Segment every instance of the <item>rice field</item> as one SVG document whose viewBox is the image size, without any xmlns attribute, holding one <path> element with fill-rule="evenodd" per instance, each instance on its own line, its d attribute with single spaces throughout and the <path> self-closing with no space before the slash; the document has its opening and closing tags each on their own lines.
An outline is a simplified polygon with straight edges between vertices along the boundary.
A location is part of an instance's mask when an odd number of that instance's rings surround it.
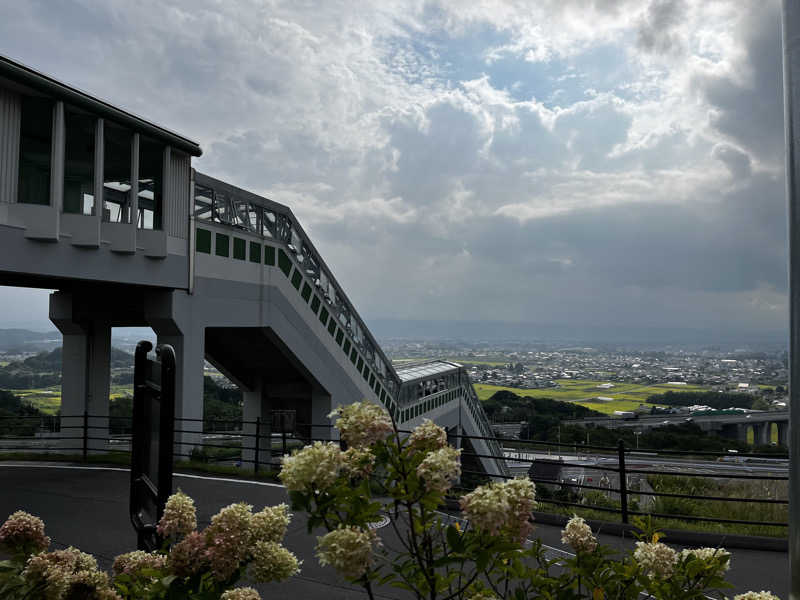
<svg viewBox="0 0 800 600">
<path fill-rule="evenodd" d="M 473 384 L 477 394 L 481 400 L 486 400 L 499 390 L 507 390 L 524 397 L 545 398 L 572 402 L 599 412 L 611 414 L 615 411 L 630 411 L 642 405 L 655 406 L 646 402 L 651 395 L 664 393 L 668 391 L 707 391 L 707 387 L 695 385 L 681 385 L 659 384 L 644 385 L 635 383 L 612 382 L 593 380 L 556 379 L 560 387 L 554 388 L 524 389 L 482 384 Z M 598 387 L 609 383 L 613 383 L 613 388 Z M 597 397 L 610 398 L 605 401 L 597 401 Z"/>
<path fill-rule="evenodd" d="M 61 387 L 59 385 L 45 388 L 14 390 L 9 390 L 19 397 L 25 402 L 47 415 L 55 415 L 61 407 Z M 110 398 L 113 399 L 126 396 L 132 396 L 133 392 L 133 385 L 112 385 L 110 389 Z"/>
</svg>

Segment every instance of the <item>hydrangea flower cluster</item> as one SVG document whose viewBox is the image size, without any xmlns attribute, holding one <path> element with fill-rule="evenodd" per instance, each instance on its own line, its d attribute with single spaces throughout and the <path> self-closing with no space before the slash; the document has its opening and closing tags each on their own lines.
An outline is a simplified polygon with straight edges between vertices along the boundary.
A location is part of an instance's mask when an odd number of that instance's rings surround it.
<svg viewBox="0 0 800 600">
<path fill-rule="evenodd" d="M 124 574 L 133 575 L 137 575 L 142 569 L 150 569 L 159 570 L 164 568 L 167 563 L 167 559 L 165 555 L 154 552 L 147 552 L 138 550 L 117 556 L 112 566 L 112 572 L 116 575 Z"/>
<path fill-rule="evenodd" d="M 594 552 L 598 545 L 597 540 L 592 533 L 591 529 L 584 519 L 574 515 L 569 521 L 562 532 L 561 542 L 570 546 L 577 553 L 589 553 Z"/>
<path fill-rule="evenodd" d="M 340 406 L 329 414 L 329 418 L 338 417 L 336 425 L 341 437 L 349 446 L 361 448 L 368 447 L 377 442 L 384 439 L 394 430 L 391 419 L 386 411 L 378 405 L 366 402 L 357 402 L 352 404 Z"/>
<path fill-rule="evenodd" d="M 177 493 L 171 495 L 166 503 L 163 515 L 159 522 L 157 529 L 158 533 L 166 538 L 175 537 L 181 537 L 187 535 L 196 529 L 197 525 L 196 514 L 194 502 L 190 497 L 179 490 Z"/>
<path fill-rule="evenodd" d="M 461 449 L 456 449 L 449 446 L 445 446 L 426 455 L 422 462 L 417 466 L 416 473 L 424 482 L 427 489 L 441 493 L 446 492 L 451 486 L 453 481 L 459 478 L 461 473 L 460 457 Z"/>
<path fill-rule="evenodd" d="M 460 506 L 465 516 L 475 529 L 494 535 L 504 532 L 514 539 L 524 539 L 531 531 L 530 514 L 535 506 L 535 485 L 524 477 L 500 483 L 491 483 L 477 488 L 460 499 Z"/>
<path fill-rule="evenodd" d="M 766 591 L 756 592 L 750 591 L 743 594 L 735 595 L 733 600 L 781 600 L 778 596 L 773 595 L 770 591 Z"/>
<path fill-rule="evenodd" d="M 289 491 L 301 492 L 316 489 L 323 490 L 329 488 L 335 483 L 343 464 L 342 452 L 337 444 L 333 442 L 324 443 L 319 441 L 300 450 L 294 450 L 290 456 L 284 456 L 279 477 Z"/>
<path fill-rule="evenodd" d="M 212 517 L 212 522 L 205 531 L 206 545 L 206 558 L 214 577 L 219 581 L 226 581 L 232 577 L 239 567 L 241 562 L 246 559 L 249 548 L 247 543 L 251 536 L 251 530 L 252 506 L 244 503 L 235 503 L 221 509 L 217 514 Z"/>
<path fill-rule="evenodd" d="M 253 560 L 250 573 L 253 580 L 259 582 L 282 581 L 300 572 L 300 563 L 294 554 L 276 542 L 264 541 L 258 541 L 252 550 Z"/>
<path fill-rule="evenodd" d="M 687 559 L 688 557 L 693 556 L 707 563 L 713 559 L 720 560 L 721 572 L 729 571 L 730 565 L 730 553 L 721 548 L 716 548 L 705 547 L 701 548 L 687 549 L 681 550 L 678 554 L 678 561 L 681 562 Z"/>
<path fill-rule="evenodd" d="M 201 533 L 194 531 L 185 537 L 179 542 L 171 547 L 168 557 L 168 565 L 171 571 L 178 577 L 190 577 L 199 573 L 207 567 L 205 538 Z"/>
<path fill-rule="evenodd" d="M 640 542 L 636 542 L 636 548 L 634 552 L 634 558 L 640 567 L 652 578 L 666 579 L 673 575 L 675 566 L 678 561 L 678 556 L 675 550 L 664 544 L 659 542 Z"/>
<path fill-rule="evenodd" d="M 318 539 L 317 554 L 321 565 L 331 565 L 344 576 L 351 579 L 357 579 L 363 576 L 373 564 L 373 548 L 377 541 L 377 537 L 373 530 L 365 530 L 350 526 L 344 526 L 330 532 Z"/>
<path fill-rule="evenodd" d="M 42 520 L 24 511 L 17 511 L 10 515 L 0 528 L 0 545 L 12 553 L 27 556 L 47 550 L 50 544 L 50 538 L 44 533 L 44 524 Z"/>
<path fill-rule="evenodd" d="M 260 594 L 254 589 L 250 587 L 242 587 L 225 591 L 220 598 L 220 600 L 261 600 Z"/>
<path fill-rule="evenodd" d="M 445 430 L 431 421 L 432 420 L 425 418 L 420 426 L 417 426 L 408 438 L 409 448 L 414 452 L 418 451 L 425 452 L 434 451 L 447 446 L 447 435 Z"/>
<path fill-rule="evenodd" d="M 364 448 L 350 447 L 342 454 L 342 463 L 343 469 L 350 477 L 357 478 L 362 478 L 367 477 L 372 473 L 376 459 L 375 455 L 368 449 Z"/>
<path fill-rule="evenodd" d="M 287 504 L 284 503 L 270 507 L 266 507 L 259 512 L 252 515 L 250 522 L 251 535 L 255 541 L 274 542 L 276 543 L 281 541 L 285 535 L 292 516 L 289 512 Z"/>
<path fill-rule="evenodd" d="M 107 574 L 98 570 L 96 560 L 90 555 L 81 552 L 75 548 L 70 547 L 66 549 L 34 555 L 28 561 L 23 573 L 24 579 L 35 586 L 42 586 L 45 600 L 62 600 L 66 598 L 85 598 L 95 600 L 122 600 L 112 588 Z"/>
</svg>

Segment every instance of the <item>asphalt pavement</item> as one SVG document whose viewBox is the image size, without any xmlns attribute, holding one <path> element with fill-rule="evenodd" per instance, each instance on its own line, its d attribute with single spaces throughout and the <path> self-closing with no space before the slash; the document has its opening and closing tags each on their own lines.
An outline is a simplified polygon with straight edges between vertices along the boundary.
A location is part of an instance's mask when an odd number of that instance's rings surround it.
<svg viewBox="0 0 800 600">
<path fill-rule="evenodd" d="M 72 545 L 95 555 L 102 567 L 109 569 L 115 555 L 135 549 L 136 539 L 128 517 L 129 474 L 126 469 L 75 465 L 29 463 L 0 463 L 0 520 L 16 510 L 24 510 L 44 519 L 53 547 L 60 548 Z M 290 597 L 313 600 L 333 600 L 366 597 L 362 589 L 345 583 L 330 567 L 320 567 L 314 554 L 317 532 L 307 533 L 306 519 L 296 513 L 285 539 L 285 545 L 303 560 L 301 574 L 284 583 L 257 586 L 265 597 Z M 274 483 L 175 473 L 174 485 L 195 499 L 200 524 L 205 525 L 220 508 L 236 501 L 246 501 L 259 510 L 264 506 L 288 501 L 285 489 Z M 732 567 L 728 579 L 735 585 L 728 595 L 749 590 L 770 590 L 782 598 L 788 598 L 788 555 L 784 553 L 732 549 Z M 557 554 L 569 550 L 560 543 L 560 528 L 539 524 L 534 533 Z M 635 542 L 600 532 L 600 542 L 622 550 L 630 549 Z M 387 599 L 408 598 L 406 593 L 392 588 L 377 589 L 376 597 Z M 396 546 L 391 526 L 378 531 L 388 549 Z"/>
</svg>

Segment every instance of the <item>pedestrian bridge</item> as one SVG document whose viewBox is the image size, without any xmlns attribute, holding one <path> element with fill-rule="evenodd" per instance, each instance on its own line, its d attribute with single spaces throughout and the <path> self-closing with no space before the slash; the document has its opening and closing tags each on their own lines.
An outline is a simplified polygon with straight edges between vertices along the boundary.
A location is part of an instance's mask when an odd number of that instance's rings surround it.
<svg viewBox="0 0 800 600">
<path fill-rule="evenodd" d="M 63 334 L 62 414 L 90 413 L 93 428 L 107 428 L 111 327 L 148 326 L 177 352 L 176 417 L 183 419 L 178 441 L 185 452 L 202 428 L 203 368 L 206 359 L 244 390 L 244 421 L 251 421 L 274 410 L 293 410 L 298 424 L 306 424 L 306 437 L 325 437 L 328 413 L 337 406 L 364 399 L 381 404 L 392 414 L 401 429 L 410 429 L 428 417 L 455 434 L 488 438 L 493 434 L 464 367 L 453 362 L 433 361 L 395 367 L 381 349 L 290 208 L 193 170 L 191 160 L 202 153 L 197 143 L 0 56 L 0 284 L 51 289 L 50 318 Z M 506 474 L 501 452 L 494 441 L 474 438 L 468 442 L 482 470 L 489 475 Z"/>
</svg>

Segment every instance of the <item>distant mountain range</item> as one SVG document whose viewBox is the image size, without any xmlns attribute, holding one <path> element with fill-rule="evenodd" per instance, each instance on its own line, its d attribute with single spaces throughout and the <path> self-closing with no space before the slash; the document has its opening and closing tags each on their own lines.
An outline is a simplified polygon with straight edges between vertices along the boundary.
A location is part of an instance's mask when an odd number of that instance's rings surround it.
<svg viewBox="0 0 800 600">
<path fill-rule="evenodd" d="M 622 327 L 598 325 L 588 326 L 559 325 L 494 321 L 449 321 L 427 320 L 371 319 L 366 324 L 378 339 L 457 341 L 468 342 L 516 342 L 571 345 L 583 345 L 680 346 L 703 346 L 718 345 L 737 348 L 743 346 L 755 347 L 766 346 L 788 347 L 788 331 L 767 331 L 705 330 L 684 328 Z"/>
<path fill-rule="evenodd" d="M 0 329 L 0 352 L 7 353 L 24 353 L 37 352 L 45 350 L 51 350 L 62 344 L 62 337 L 59 331 L 55 330 L 43 332 L 24 329 Z"/>
</svg>

